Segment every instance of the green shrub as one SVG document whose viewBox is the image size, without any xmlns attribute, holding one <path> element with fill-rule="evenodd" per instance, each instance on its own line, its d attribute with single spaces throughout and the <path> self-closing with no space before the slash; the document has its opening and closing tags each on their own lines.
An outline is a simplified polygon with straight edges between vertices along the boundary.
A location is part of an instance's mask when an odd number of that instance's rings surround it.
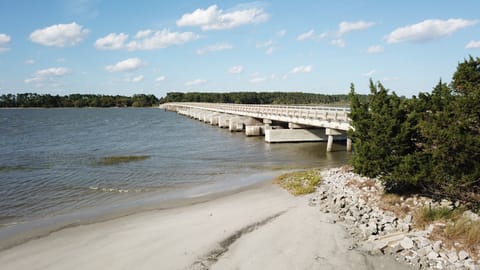
<svg viewBox="0 0 480 270">
<path fill-rule="evenodd" d="M 308 171 L 304 171 L 288 173 L 282 175 L 276 178 L 274 182 L 291 193 L 296 196 L 310 193 L 314 192 L 316 187 L 320 182 L 321 178 L 319 174 L 318 170 L 310 170 Z"/>
</svg>

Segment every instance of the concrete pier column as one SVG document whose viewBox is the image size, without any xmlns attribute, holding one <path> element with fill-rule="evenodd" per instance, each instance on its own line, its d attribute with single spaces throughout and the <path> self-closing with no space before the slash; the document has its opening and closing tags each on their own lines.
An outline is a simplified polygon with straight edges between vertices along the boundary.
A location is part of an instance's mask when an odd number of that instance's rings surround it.
<svg viewBox="0 0 480 270">
<path fill-rule="evenodd" d="M 203 117 L 201 120 L 203 122 L 207 123 L 210 117 L 211 113 L 209 112 L 204 112 Z"/>
<path fill-rule="evenodd" d="M 246 136 L 260 136 L 264 135 L 264 128 L 265 127 L 257 125 L 253 126 L 248 125 L 250 126 L 245 126 L 245 132 Z"/>
<path fill-rule="evenodd" d="M 222 115 L 218 117 L 218 126 L 221 128 L 228 128 L 229 126 L 230 118 L 232 118 L 232 116 L 230 115 Z"/>
<path fill-rule="evenodd" d="M 269 143 L 294 142 L 305 142 L 326 141 L 327 139 L 324 129 L 265 129 L 265 141 Z"/>
<path fill-rule="evenodd" d="M 333 135 L 328 135 L 327 146 L 327 147 L 326 151 L 328 152 L 332 152 L 333 144 Z"/>
<path fill-rule="evenodd" d="M 351 152 L 352 150 L 352 142 L 351 138 L 348 138 L 347 136 L 346 143 L 346 150 L 347 152 Z"/>
<path fill-rule="evenodd" d="M 209 123 L 212 125 L 218 125 L 218 120 L 220 115 L 218 114 L 214 114 L 212 115 L 211 115 L 209 119 Z"/>
<path fill-rule="evenodd" d="M 242 119 L 237 117 L 232 117 L 234 118 L 230 118 L 229 123 L 229 131 L 232 132 L 238 132 L 243 130 L 243 123 Z"/>
</svg>

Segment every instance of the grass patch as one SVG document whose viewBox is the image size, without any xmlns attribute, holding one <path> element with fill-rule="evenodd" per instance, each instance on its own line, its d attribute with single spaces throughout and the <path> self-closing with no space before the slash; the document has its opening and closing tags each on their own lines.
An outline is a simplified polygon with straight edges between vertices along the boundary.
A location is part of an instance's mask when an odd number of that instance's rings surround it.
<svg viewBox="0 0 480 270">
<path fill-rule="evenodd" d="M 411 206 L 407 204 L 403 201 L 401 196 L 396 194 L 390 193 L 384 193 L 381 197 L 379 202 L 379 206 L 382 210 L 389 211 L 394 213 L 398 216 L 400 217 L 404 217 L 410 212 L 411 208 Z"/>
<path fill-rule="evenodd" d="M 145 160 L 149 158 L 151 156 L 145 155 L 141 155 L 137 156 L 113 156 L 105 157 L 98 161 L 98 165 L 114 165 L 123 163 L 136 162 Z"/>
<path fill-rule="evenodd" d="M 279 185 L 295 196 L 297 196 L 314 192 L 316 187 L 319 183 L 321 179 L 318 170 L 311 170 L 307 171 L 303 171 L 288 173 L 281 175 L 274 180 L 274 183 Z"/>
<path fill-rule="evenodd" d="M 456 241 L 460 241 L 468 250 L 476 255 L 480 248 L 480 221 L 473 221 L 469 219 L 465 218 L 460 218 L 455 222 L 446 226 L 445 231 L 445 237 L 448 239 L 453 239 Z"/>
<path fill-rule="evenodd" d="M 420 228 L 422 228 L 426 225 L 436 221 L 442 220 L 445 221 L 450 220 L 454 220 L 458 219 L 465 210 L 464 208 L 451 209 L 447 207 L 422 207 L 414 214 L 415 220 L 415 225 Z"/>
</svg>

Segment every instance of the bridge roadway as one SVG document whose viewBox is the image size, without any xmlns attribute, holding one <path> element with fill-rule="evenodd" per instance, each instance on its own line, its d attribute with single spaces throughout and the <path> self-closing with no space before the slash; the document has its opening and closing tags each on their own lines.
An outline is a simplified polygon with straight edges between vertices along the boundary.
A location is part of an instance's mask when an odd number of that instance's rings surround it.
<svg viewBox="0 0 480 270">
<path fill-rule="evenodd" d="M 229 127 L 230 131 L 240 131 L 245 130 L 247 136 L 256 136 L 265 135 L 266 142 L 288 142 L 311 141 L 327 141 L 327 152 L 332 150 L 333 140 L 347 140 L 347 150 L 351 150 L 351 142 L 346 136 L 346 131 L 351 128 L 349 117 L 350 108 L 342 107 L 312 106 L 272 105 L 241 104 L 217 103 L 176 102 L 178 103 L 167 103 L 160 105 L 160 108 L 177 112 L 184 115 L 216 125 L 220 127 Z"/>
</svg>

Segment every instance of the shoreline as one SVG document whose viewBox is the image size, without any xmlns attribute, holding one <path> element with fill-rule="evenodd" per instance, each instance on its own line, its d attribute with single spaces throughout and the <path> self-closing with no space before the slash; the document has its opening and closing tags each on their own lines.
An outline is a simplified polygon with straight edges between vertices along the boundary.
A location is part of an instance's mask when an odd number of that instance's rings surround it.
<svg viewBox="0 0 480 270">
<path fill-rule="evenodd" d="M 72 228 L 106 222 L 131 216 L 144 213 L 173 209 L 191 206 L 215 200 L 253 189 L 260 188 L 265 185 L 269 185 L 269 178 L 263 177 L 247 184 L 239 185 L 232 188 L 223 188 L 215 186 L 214 189 L 208 192 L 203 191 L 208 185 L 194 186 L 182 195 L 175 193 L 170 194 L 164 199 L 154 199 L 150 196 L 139 199 L 128 201 L 123 201 L 120 206 L 105 205 L 100 208 L 88 208 L 80 209 L 70 214 L 64 214 L 40 218 L 17 223 L 4 227 L 0 227 L 0 252 L 7 250 L 26 243 L 30 241 L 46 237 L 53 233 Z M 270 172 L 267 174 L 280 173 L 278 172 Z M 161 194 L 156 197 L 164 196 Z"/>
<path fill-rule="evenodd" d="M 130 268 L 139 269 L 289 269 L 295 267 L 302 269 L 310 269 L 315 266 L 328 266 L 332 268 L 359 269 L 407 269 L 387 257 L 371 256 L 350 248 L 352 241 L 343 227 L 332 222 L 332 217 L 309 205 L 310 196 L 294 197 L 282 189 L 270 183 L 262 183 L 224 196 L 193 204 L 168 209 L 147 211 L 98 223 L 62 229 L 40 238 L 34 239 L 6 250 L 0 251 L 0 263 L 3 269 L 97 269 L 101 268 L 116 269 Z"/>
</svg>

